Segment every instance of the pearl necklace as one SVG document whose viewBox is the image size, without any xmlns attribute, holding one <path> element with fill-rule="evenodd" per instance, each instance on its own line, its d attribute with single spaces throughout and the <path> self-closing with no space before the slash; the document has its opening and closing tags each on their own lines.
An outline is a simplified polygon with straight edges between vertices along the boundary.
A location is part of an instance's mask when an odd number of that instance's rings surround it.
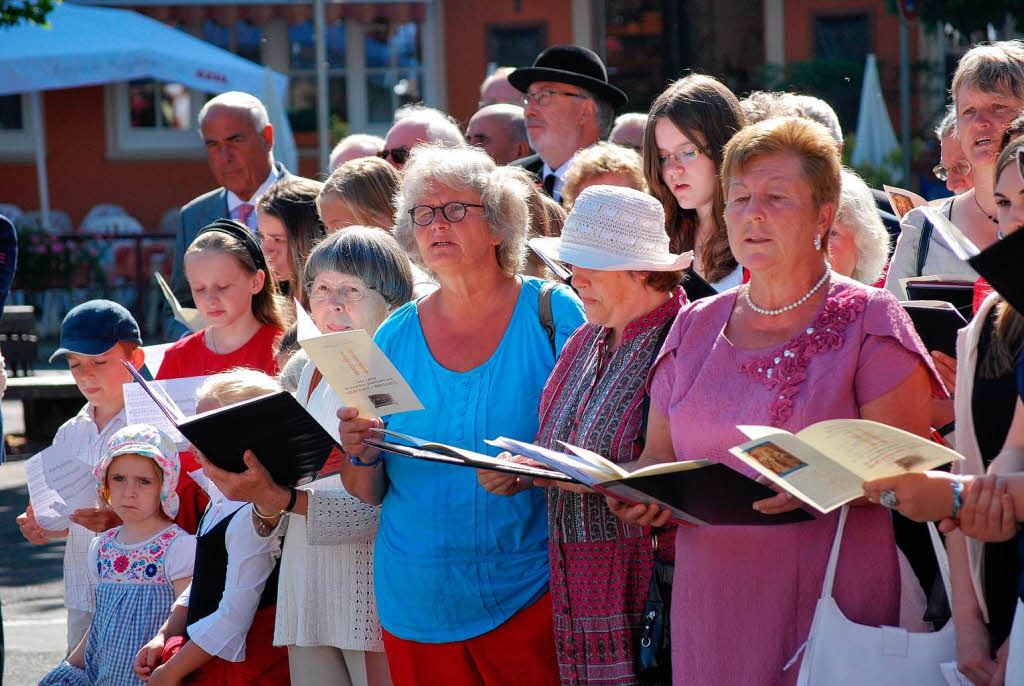
<svg viewBox="0 0 1024 686">
<path fill-rule="evenodd" d="M 750 298 L 748 285 L 744 292 L 744 297 L 748 306 L 758 314 L 771 316 L 778 315 L 802 305 L 806 301 L 823 285 L 828 278 L 831 272 L 830 266 L 826 265 L 826 269 L 821 277 L 813 287 L 808 292 L 795 302 L 777 309 L 767 309 L 759 307 Z"/>
</svg>

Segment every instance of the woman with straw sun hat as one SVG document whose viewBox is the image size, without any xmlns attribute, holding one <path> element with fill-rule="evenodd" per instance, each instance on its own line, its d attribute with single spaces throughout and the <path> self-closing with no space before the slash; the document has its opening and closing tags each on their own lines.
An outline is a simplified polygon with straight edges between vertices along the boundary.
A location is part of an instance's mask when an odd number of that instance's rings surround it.
<svg viewBox="0 0 1024 686">
<path fill-rule="evenodd" d="M 682 271 L 690 264 L 691 254 L 670 254 L 662 206 L 655 198 L 633 189 L 601 185 L 588 187 L 579 195 L 559 237 L 531 239 L 530 248 L 572 266 L 572 282 L 584 304 L 587 322 L 568 340 L 541 397 L 537 444 L 558 450 L 563 441 L 592 450 L 617 463 L 635 462 L 643 449 L 646 418 L 645 384 L 648 370 L 674 318 L 687 299 L 679 283 Z M 493 493 L 512 496 L 532 486 L 547 486 L 550 581 L 557 655 L 562 684 L 630 684 L 667 682 L 665 676 L 637 674 L 634 642 L 642 625 L 641 618 L 654 564 L 650 529 L 623 523 L 610 512 L 603 497 L 581 486 L 527 481 L 494 472 L 478 472 L 480 483 Z M 660 559 L 671 560 L 673 531 L 662 532 L 657 538 Z"/>
</svg>

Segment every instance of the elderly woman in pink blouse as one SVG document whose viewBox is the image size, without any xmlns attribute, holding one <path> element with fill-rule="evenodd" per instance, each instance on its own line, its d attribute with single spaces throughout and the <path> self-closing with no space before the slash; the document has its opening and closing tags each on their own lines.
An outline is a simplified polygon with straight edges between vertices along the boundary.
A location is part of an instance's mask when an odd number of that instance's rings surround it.
<svg viewBox="0 0 1024 686">
<path fill-rule="evenodd" d="M 641 463 L 706 458 L 756 476 L 727 450 L 745 441 L 736 424 L 772 425 L 794 432 L 813 423 L 835 418 L 865 418 L 928 436 L 931 394 L 943 392 L 927 353 L 894 296 L 833 273 L 826 260 L 828 238 L 840 197 L 840 155 L 829 133 L 817 123 L 791 118 L 768 120 L 741 130 L 726 146 L 722 175 L 729 243 L 734 255 L 751 273 L 750 283 L 683 307 L 650 374 L 651 407 L 647 442 Z M 773 526 L 680 527 L 676 539 L 676 561 L 671 613 L 673 682 L 680 684 L 795 684 L 798 668 L 783 669 L 807 637 L 839 517 L 839 511 L 806 522 Z M 890 513 L 861 499 L 849 509 L 833 596 L 850 621 L 870 625 L 897 625 L 899 618 L 899 569 Z M 630 506 L 610 500 L 609 506 L 625 520 L 640 525 L 664 523 L 669 515 L 653 506 Z M 782 493 L 751 504 L 762 513 L 775 515 L 804 505 L 794 497 Z"/>
</svg>

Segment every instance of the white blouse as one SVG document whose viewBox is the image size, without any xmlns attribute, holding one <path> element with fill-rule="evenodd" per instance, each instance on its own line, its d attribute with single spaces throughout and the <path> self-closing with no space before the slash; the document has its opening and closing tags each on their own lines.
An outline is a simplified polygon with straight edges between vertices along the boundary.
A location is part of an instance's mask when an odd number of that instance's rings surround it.
<svg viewBox="0 0 1024 686">
<path fill-rule="evenodd" d="M 245 661 L 245 642 L 267 579 L 272 571 L 280 551 L 278 536 L 261 537 L 256 534 L 252 522 L 251 504 L 228 500 L 200 469 L 189 473 L 192 478 L 210 497 L 210 504 L 203 517 L 198 534 L 205 534 L 228 516 L 238 513 L 227 526 L 225 540 L 228 556 L 228 563 L 224 593 L 216 611 L 187 627 L 189 638 L 207 653 L 232 662 Z M 187 606 L 194 579 L 174 604 Z"/>
<path fill-rule="evenodd" d="M 310 492 L 307 516 L 288 514 L 279 526 L 279 532 L 288 531 L 284 538 L 274 636 L 274 645 L 329 646 L 347 650 L 382 652 L 383 647 L 373 588 L 373 566 L 374 540 L 379 522 L 380 508 L 363 503 L 346 492 L 338 474 L 316 480 L 303 488 Z M 304 367 L 298 384 L 297 399 L 334 438 L 339 439 L 337 410 L 343 405 L 324 379 L 309 397 L 309 388 L 315 367 L 311 362 Z"/>
</svg>

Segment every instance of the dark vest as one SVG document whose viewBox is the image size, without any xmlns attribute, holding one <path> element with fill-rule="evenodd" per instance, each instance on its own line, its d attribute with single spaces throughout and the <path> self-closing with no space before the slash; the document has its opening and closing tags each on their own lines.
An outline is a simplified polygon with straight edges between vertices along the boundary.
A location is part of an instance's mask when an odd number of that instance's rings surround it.
<svg viewBox="0 0 1024 686">
<path fill-rule="evenodd" d="M 227 529 L 234 516 L 239 512 L 240 508 L 205 533 L 196 537 L 196 553 L 187 616 L 186 627 L 214 613 L 220 604 L 225 589 L 228 560 L 225 538 Z M 263 608 L 276 603 L 280 562 L 279 558 L 266 581 L 257 607 Z M 202 519 L 198 528 L 202 529 Z"/>
</svg>

